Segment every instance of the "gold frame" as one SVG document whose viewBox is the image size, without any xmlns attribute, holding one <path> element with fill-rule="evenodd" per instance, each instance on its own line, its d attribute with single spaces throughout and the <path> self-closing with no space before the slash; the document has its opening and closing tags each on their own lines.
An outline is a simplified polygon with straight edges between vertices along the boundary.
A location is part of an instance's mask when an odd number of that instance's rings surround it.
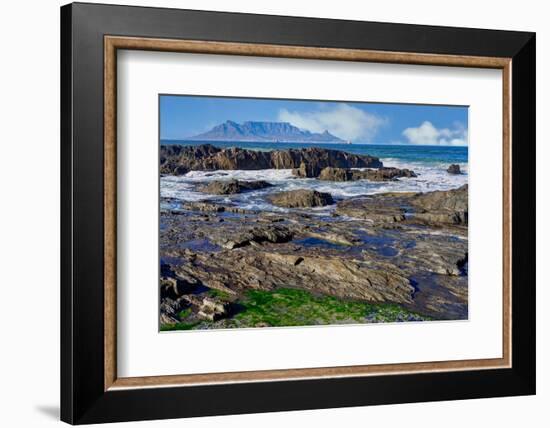
<svg viewBox="0 0 550 428">
<path fill-rule="evenodd" d="M 511 58 L 488 57 L 390 52 L 362 50 L 203 41 L 106 36 L 104 40 L 104 330 L 104 390 L 134 388 L 265 381 L 316 378 L 351 377 L 375 375 L 505 368 L 511 367 L 511 272 L 511 186 L 512 182 L 511 153 Z M 501 69 L 503 74 L 503 326 L 503 358 L 431 362 L 272 370 L 122 378 L 117 377 L 116 358 L 116 218 L 116 65 L 118 49 L 158 51 L 310 59 L 467 67 Z"/>
</svg>

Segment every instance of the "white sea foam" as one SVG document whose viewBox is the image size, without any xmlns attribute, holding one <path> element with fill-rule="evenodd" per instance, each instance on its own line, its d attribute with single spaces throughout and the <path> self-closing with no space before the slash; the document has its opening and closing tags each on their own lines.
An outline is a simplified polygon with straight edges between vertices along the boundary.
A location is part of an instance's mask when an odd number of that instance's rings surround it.
<svg viewBox="0 0 550 428">
<path fill-rule="evenodd" d="M 282 181 L 293 178 L 292 171 L 291 169 L 265 169 L 263 170 L 227 170 L 205 171 L 191 171 L 183 176 L 177 177 L 169 177 L 178 179 L 183 178 L 189 182 L 205 182 L 224 179 L 250 180 Z"/>
<path fill-rule="evenodd" d="M 332 182 L 313 179 L 294 178 L 290 169 L 242 170 L 202 171 L 192 171 L 182 176 L 167 176 L 161 177 L 161 197 L 174 199 L 183 202 L 206 200 L 235 204 L 244 209 L 286 212 L 287 210 L 272 205 L 265 199 L 269 194 L 296 189 L 309 189 L 330 193 L 335 199 L 339 199 L 386 192 L 425 192 L 437 190 L 447 190 L 456 188 L 468 182 L 467 164 L 459 164 L 464 174 L 456 175 L 447 173 L 448 164 L 432 164 L 417 162 L 404 162 L 399 159 L 383 159 L 384 165 L 412 169 L 417 173 L 418 177 L 412 178 L 402 178 L 397 181 L 375 182 L 364 180 L 349 182 Z M 230 180 L 228 179 L 249 180 L 264 180 L 270 183 L 272 187 L 249 192 L 225 196 L 211 195 L 198 191 L 198 184 L 218 180 Z M 335 207 L 331 207 L 322 207 L 307 211 L 312 213 L 325 214 Z"/>
<path fill-rule="evenodd" d="M 405 191 L 426 192 L 438 190 L 447 190 L 459 187 L 468 183 L 468 163 L 458 163 L 462 172 L 461 174 L 450 174 L 446 171 L 450 163 L 435 163 L 413 162 L 407 162 L 399 159 L 385 158 L 383 162 L 385 166 L 390 166 L 400 168 L 406 168 L 414 171 L 419 177 L 407 179 L 400 179 L 397 188 L 390 191 Z M 389 182 L 388 184 L 393 184 L 396 182 Z"/>
</svg>

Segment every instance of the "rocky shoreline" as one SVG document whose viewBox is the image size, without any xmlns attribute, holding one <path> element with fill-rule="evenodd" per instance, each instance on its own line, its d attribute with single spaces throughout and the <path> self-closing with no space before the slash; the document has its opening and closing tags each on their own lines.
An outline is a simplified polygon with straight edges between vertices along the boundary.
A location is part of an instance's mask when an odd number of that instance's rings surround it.
<svg viewBox="0 0 550 428">
<path fill-rule="evenodd" d="M 160 306 L 161 329 L 170 330 L 296 325 L 468 319 L 468 189 L 466 185 L 453 190 L 422 193 L 386 193 L 335 200 L 330 193 L 299 189 L 269 194 L 266 198 L 274 205 L 286 208 L 286 212 L 248 210 L 232 204 L 230 200 L 205 200 L 181 203 L 164 198 L 167 207 L 161 210 L 160 253 L 161 257 Z M 193 146 L 163 146 L 161 150 L 161 170 L 163 174 L 180 175 L 188 171 L 227 169 L 254 169 L 258 167 L 302 170 L 307 177 L 322 181 L 397 180 L 417 177 L 414 171 L 385 167 L 378 158 L 318 148 L 279 150 L 266 152 L 238 149 L 219 149 L 211 145 Z M 207 183 L 197 183 L 197 190 L 207 195 L 232 195 L 271 187 L 267 181 L 215 180 Z M 323 214 L 313 213 L 312 208 L 330 206 L 332 211 Z"/>
</svg>

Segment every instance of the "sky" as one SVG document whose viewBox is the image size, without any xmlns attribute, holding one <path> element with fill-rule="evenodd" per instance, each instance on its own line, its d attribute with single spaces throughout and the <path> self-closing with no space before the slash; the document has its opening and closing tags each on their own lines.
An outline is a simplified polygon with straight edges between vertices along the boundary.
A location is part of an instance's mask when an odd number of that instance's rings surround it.
<svg viewBox="0 0 550 428">
<path fill-rule="evenodd" d="M 322 132 L 326 130 L 338 137 L 355 143 L 463 146 L 467 145 L 468 108 L 463 106 L 439 106 L 427 105 L 296 100 L 161 95 L 160 100 L 160 139 L 181 139 L 191 137 L 209 130 L 213 127 L 229 120 L 239 123 L 250 121 L 290 122 L 294 126 L 313 132 Z"/>
</svg>

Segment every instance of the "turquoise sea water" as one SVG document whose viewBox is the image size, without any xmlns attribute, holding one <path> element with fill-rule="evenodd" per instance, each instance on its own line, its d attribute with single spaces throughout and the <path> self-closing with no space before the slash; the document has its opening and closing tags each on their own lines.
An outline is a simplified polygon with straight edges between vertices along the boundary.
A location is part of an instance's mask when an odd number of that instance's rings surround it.
<svg viewBox="0 0 550 428">
<path fill-rule="evenodd" d="M 294 148 L 319 147 L 329 149 L 340 150 L 355 154 L 367 154 L 381 158 L 402 160 L 403 161 L 427 163 L 452 163 L 467 164 L 468 160 L 468 147 L 456 146 L 431 146 L 409 145 L 390 145 L 368 144 L 323 144 L 301 143 L 284 143 L 219 141 L 213 141 L 161 140 L 161 144 L 175 144 L 190 145 L 211 144 L 215 146 L 223 148 L 230 147 L 238 147 L 246 149 L 259 150 L 272 150 Z"/>
</svg>

